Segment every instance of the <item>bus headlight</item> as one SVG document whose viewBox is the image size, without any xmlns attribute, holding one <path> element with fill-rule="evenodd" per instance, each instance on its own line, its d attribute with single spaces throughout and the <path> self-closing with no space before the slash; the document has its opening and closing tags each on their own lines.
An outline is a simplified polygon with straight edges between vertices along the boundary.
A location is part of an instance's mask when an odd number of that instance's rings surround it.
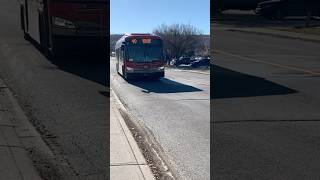
<svg viewBox="0 0 320 180">
<path fill-rule="evenodd" d="M 126 67 L 126 70 L 129 71 L 134 71 L 134 69 L 130 67 Z"/>
<path fill-rule="evenodd" d="M 158 67 L 158 70 L 164 70 L 164 66 L 160 66 L 162 67 Z"/>
<path fill-rule="evenodd" d="M 73 29 L 75 28 L 75 24 L 72 22 L 68 20 L 58 17 L 52 17 L 52 21 L 55 26 L 66 28 Z"/>
</svg>

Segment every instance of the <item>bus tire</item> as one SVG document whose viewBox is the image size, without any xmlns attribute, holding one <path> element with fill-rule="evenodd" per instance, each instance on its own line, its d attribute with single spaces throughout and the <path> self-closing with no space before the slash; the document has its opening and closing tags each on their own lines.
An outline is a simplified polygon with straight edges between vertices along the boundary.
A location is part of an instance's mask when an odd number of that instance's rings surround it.
<svg viewBox="0 0 320 180">
<path fill-rule="evenodd" d="M 122 68 L 122 73 L 125 80 L 129 80 L 130 76 L 128 74 L 125 70 L 123 66 Z"/>
<path fill-rule="evenodd" d="M 25 32 L 25 28 L 24 13 L 23 7 L 24 6 L 20 5 L 20 21 L 21 25 L 20 23 L 21 28 L 23 31 L 24 32 Z"/>
<path fill-rule="evenodd" d="M 30 40 L 30 36 L 25 32 L 24 33 L 24 39 L 28 41 Z"/>
<path fill-rule="evenodd" d="M 69 53 L 64 54 L 61 48 L 59 48 L 55 42 L 56 42 L 55 37 L 51 36 L 51 39 L 52 43 L 50 44 L 50 48 L 49 53 L 51 58 L 56 60 L 63 57 L 66 57 L 71 54 L 67 54 Z"/>
<path fill-rule="evenodd" d="M 284 10 L 280 9 L 277 9 L 275 12 L 274 18 L 276 19 L 274 20 L 281 20 L 285 17 L 285 13 Z"/>
<path fill-rule="evenodd" d="M 159 76 L 155 76 L 157 77 L 151 77 L 150 79 L 154 81 L 159 81 L 161 77 Z"/>
<path fill-rule="evenodd" d="M 122 66 L 122 76 L 125 80 L 125 77 L 124 66 Z"/>
<path fill-rule="evenodd" d="M 126 71 L 124 71 L 123 73 L 124 75 L 124 77 L 127 81 L 129 78 L 129 77 Z"/>
</svg>

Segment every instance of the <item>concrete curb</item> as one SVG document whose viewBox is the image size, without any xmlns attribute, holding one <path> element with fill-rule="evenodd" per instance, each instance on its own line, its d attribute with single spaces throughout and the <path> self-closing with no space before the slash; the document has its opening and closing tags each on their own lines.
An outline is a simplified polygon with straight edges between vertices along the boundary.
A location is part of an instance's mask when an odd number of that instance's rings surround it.
<svg viewBox="0 0 320 180">
<path fill-rule="evenodd" d="M 279 33 L 279 30 L 271 30 L 275 32 L 273 32 L 261 31 L 254 30 L 242 29 L 231 28 L 227 28 L 227 31 L 241 32 L 244 33 L 252 33 L 262 35 L 266 35 L 276 37 L 284 38 L 289 39 L 293 39 L 307 41 L 311 42 L 320 43 L 320 36 L 319 39 L 316 39 L 305 37 L 305 34 L 298 33 L 294 33 L 297 34 L 294 36 L 286 34 L 286 36 L 283 32 Z"/>
<path fill-rule="evenodd" d="M 119 118 L 120 124 L 126 138 L 131 147 L 131 151 L 132 150 L 136 160 L 138 163 L 138 165 L 143 175 L 146 180 L 155 180 L 155 178 L 149 166 L 148 165 L 146 160 L 138 146 L 138 145 L 128 127 L 123 118 Z M 110 90 L 115 99 L 116 103 L 115 105 L 118 110 L 123 109 L 125 108 L 117 96 L 112 89 Z M 122 116 L 120 110 L 119 112 L 119 116 Z"/>
<path fill-rule="evenodd" d="M 13 121 L 13 122 L 15 126 L 14 127 L 17 137 L 25 151 L 24 153 L 20 153 L 21 158 L 25 160 L 31 162 L 17 162 L 20 164 L 24 165 L 25 168 L 29 168 L 30 171 L 29 174 L 32 173 L 33 176 L 39 178 L 31 178 L 34 179 L 41 179 L 38 172 L 33 164 L 31 159 L 28 155 L 27 149 L 28 150 L 32 150 L 36 149 L 38 151 L 47 158 L 53 158 L 54 156 L 51 150 L 50 149 L 43 140 L 41 136 L 29 121 L 27 117 L 16 99 L 13 94 L 5 84 L 3 80 L 0 79 L 0 86 L 8 97 L 12 105 L 15 117 Z M 34 170 L 31 170 L 31 165 L 33 169 Z M 29 178 L 24 178 L 27 179 L 31 179 Z"/>
<path fill-rule="evenodd" d="M 131 132 L 135 134 L 134 139 L 138 145 L 140 150 L 143 150 L 142 153 L 145 158 L 147 155 L 149 162 L 151 159 L 152 170 L 157 172 L 153 174 L 157 179 L 176 180 L 180 180 L 181 178 L 175 170 L 171 168 L 166 156 L 158 143 L 155 139 L 153 135 L 145 126 L 139 123 L 142 123 L 128 111 L 126 105 L 118 95 L 116 91 L 112 91 L 116 96 L 117 100 L 120 104 L 119 109 L 122 116 L 126 125 Z M 136 138 L 137 136 L 140 137 L 138 140 Z"/>
</svg>

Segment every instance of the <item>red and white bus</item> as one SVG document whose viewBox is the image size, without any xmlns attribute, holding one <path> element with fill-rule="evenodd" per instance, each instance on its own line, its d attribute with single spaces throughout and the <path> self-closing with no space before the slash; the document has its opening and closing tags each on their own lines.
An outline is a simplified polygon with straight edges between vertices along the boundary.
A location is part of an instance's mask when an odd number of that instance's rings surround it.
<svg viewBox="0 0 320 180">
<path fill-rule="evenodd" d="M 89 52 L 93 51 L 97 53 L 107 54 L 108 41 L 107 38 L 109 35 L 109 4 L 107 0 L 20 0 L 20 9 L 21 27 L 24 33 L 25 38 L 32 40 L 38 44 L 45 53 L 54 55 L 59 54 L 65 54 L 71 52 Z"/>
<path fill-rule="evenodd" d="M 115 47 L 116 59 L 116 69 L 118 73 L 122 75 L 126 79 L 133 77 L 140 76 L 157 78 L 164 77 L 164 69 L 165 61 L 164 63 L 163 44 L 162 40 L 159 36 L 151 34 L 139 34 L 126 34 L 119 39 L 116 43 Z"/>
</svg>

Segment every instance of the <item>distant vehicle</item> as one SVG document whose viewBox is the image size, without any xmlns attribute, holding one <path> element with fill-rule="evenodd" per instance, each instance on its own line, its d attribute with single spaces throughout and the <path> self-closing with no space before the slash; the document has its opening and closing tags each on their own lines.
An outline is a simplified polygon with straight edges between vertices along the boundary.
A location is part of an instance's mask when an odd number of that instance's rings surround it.
<svg viewBox="0 0 320 180">
<path fill-rule="evenodd" d="M 171 65 L 175 65 L 175 64 L 177 60 L 178 59 L 175 58 L 171 59 L 170 64 Z"/>
<path fill-rule="evenodd" d="M 201 60 L 203 58 L 199 56 L 194 58 L 196 59 L 194 60 Z"/>
<path fill-rule="evenodd" d="M 255 11 L 256 13 L 271 19 L 281 19 L 285 17 L 292 16 L 307 16 L 309 11 L 311 16 L 319 16 L 320 14 L 320 1 L 310 0 L 270 0 L 259 3 Z"/>
<path fill-rule="evenodd" d="M 205 58 L 203 59 L 197 60 L 191 63 L 191 66 L 195 68 L 195 67 L 199 67 L 204 66 L 209 67 L 210 65 L 210 59 L 209 58 Z"/>
<path fill-rule="evenodd" d="M 180 57 L 179 59 L 175 61 L 175 65 L 178 66 L 184 64 L 185 65 L 189 65 L 191 62 L 191 58 L 189 57 Z"/>
<path fill-rule="evenodd" d="M 116 60 L 116 69 L 118 73 L 122 75 L 125 79 L 129 79 L 133 77 L 148 77 L 157 78 L 164 77 L 165 73 L 164 68 L 165 63 L 164 59 L 163 48 L 163 41 L 159 36 L 151 34 L 140 34 L 137 33 L 133 34 L 127 34 L 123 36 L 117 41 L 115 46 Z"/>
<path fill-rule="evenodd" d="M 197 60 L 194 56 L 193 58 L 190 58 L 190 63 L 191 63 Z"/>
<path fill-rule="evenodd" d="M 222 11 L 231 9 L 244 10 L 254 10 L 259 2 L 264 1 L 262 0 L 215 0 L 213 1 L 215 2 L 210 4 L 213 6 L 213 11 L 219 12 Z"/>
<path fill-rule="evenodd" d="M 109 15 L 108 8 L 108 0 L 20 0 L 20 14 L 21 28 L 23 31 L 25 39 L 30 40 L 39 44 L 44 53 L 54 55 L 62 53 L 64 54 L 71 51 L 78 52 L 83 52 L 94 51 L 95 54 L 99 53 L 106 55 L 108 44 L 107 38 L 108 34 L 108 25 Z"/>
</svg>

